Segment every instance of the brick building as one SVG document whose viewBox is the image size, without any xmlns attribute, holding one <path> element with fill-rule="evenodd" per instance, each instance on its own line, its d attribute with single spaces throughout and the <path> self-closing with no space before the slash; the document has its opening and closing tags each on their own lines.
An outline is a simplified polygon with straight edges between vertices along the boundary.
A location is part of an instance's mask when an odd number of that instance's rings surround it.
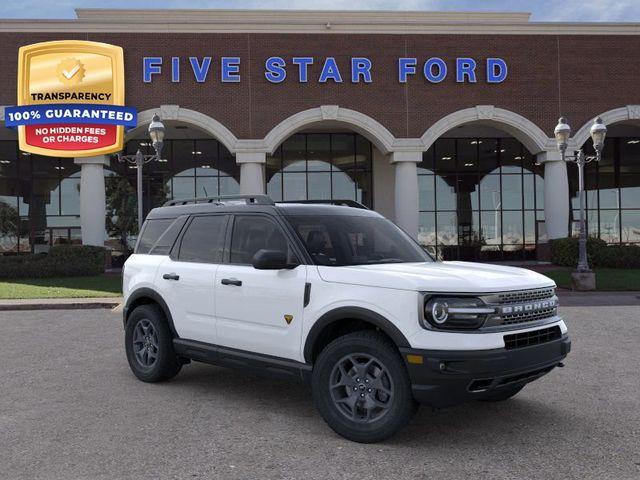
<svg viewBox="0 0 640 480">
<path fill-rule="evenodd" d="M 144 169 L 145 212 L 168 199 L 234 193 L 267 193 L 275 199 L 355 199 L 391 218 L 421 242 L 451 258 L 486 260 L 537 258 L 548 239 L 564 237 L 577 230 L 577 167 L 562 162 L 552 135 L 559 116 L 566 116 L 573 128 L 570 148 L 590 150 L 589 127 L 598 115 L 609 128 L 602 162 L 587 167 L 588 230 L 610 243 L 640 243 L 640 76 L 640 24 L 604 23 L 530 23 L 528 13 L 472 13 L 178 10 L 151 11 L 79 9 L 74 20 L 0 20 L 0 105 L 15 105 L 18 47 L 47 40 L 80 39 L 120 45 L 125 53 L 126 104 L 139 110 L 139 127 L 127 133 L 126 152 L 149 148 L 145 129 L 156 111 L 168 128 L 162 162 L 151 162 Z M 135 186 L 135 169 L 108 156 L 81 160 L 40 157 L 19 152 L 15 131 L 2 127 L 0 137 L 0 201 L 6 213 L 0 219 L 0 252 L 41 251 L 56 243 L 85 241 L 120 248 L 105 229 L 105 183 L 127 178 Z"/>
</svg>

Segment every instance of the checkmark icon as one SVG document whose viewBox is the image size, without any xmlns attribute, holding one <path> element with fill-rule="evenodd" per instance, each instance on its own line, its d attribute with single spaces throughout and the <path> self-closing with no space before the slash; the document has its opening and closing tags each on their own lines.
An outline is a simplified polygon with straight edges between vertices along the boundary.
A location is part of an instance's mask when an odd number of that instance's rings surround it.
<svg viewBox="0 0 640 480">
<path fill-rule="evenodd" d="M 66 79 L 70 79 L 79 71 L 80 67 L 80 65 L 76 65 L 74 68 L 69 71 L 65 70 L 62 70 L 62 72 Z"/>
</svg>

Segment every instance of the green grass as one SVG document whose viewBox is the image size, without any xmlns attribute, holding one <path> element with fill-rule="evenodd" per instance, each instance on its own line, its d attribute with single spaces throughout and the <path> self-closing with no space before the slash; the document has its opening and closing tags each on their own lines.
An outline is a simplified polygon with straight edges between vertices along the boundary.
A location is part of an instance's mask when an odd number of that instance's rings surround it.
<svg viewBox="0 0 640 480">
<path fill-rule="evenodd" d="M 117 275 L 99 275 L 101 276 L 56 278 L 28 279 L 0 280 L 0 299 L 28 299 L 51 298 L 80 298 L 103 297 L 116 297 L 121 296 L 122 282 L 121 277 Z"/>
<path fill-rule="evenodd" d="M 640 290 L 640 269 L 616 269 L 598 268 L 594 270 L 596 274 L 596 284 L 597 290 L 606 291 L 629 291 Z M 564 268 L 559 268 L 556 270 L 544 271 L 543 274 L 553 279 L 559 287 L 571 289 L 571 273 L 574 269 Z"/>
</svg>

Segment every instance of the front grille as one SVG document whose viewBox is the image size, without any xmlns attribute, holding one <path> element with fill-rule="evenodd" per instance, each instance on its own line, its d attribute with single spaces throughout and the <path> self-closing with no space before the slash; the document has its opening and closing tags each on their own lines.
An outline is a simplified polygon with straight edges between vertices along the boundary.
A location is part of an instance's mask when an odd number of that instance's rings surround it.
<svg viewBox="0 0 640 480">
<path fill-rule="evenodd" d="M 507 315 L 502 315 L 502 325 L 509 325 L 535 321 L 545 319 L 556 315 L 556 307 L 553 307 L 541 310 L 531 313 L 523 313 Z"/>
<path fill-rule="evenodd" d="M 552 298 L 555 294 L 554 288 L 544 288 L 542 289 L 527 290 L 511 292 L 506 292 L 497 294 L 498 302 L 502 305 L 514 303 L 519 303 L 536 300 Z"/>
<path fill-rule="evenodd" d="M 488 295 L 482 299 L 489 305 L 495 306 L 498 315 L 487 320 L 485 327 L 507 326 L 516 325 L 548 319 L 557 315 L 557 299 L 554 288 L 546 287 L 537 289 L 502 292 Z"/>
<path fill-rule="evenodd" d="M 555 326 L 548 328 L 507 335 L 504 336 L 505 348 L 508 350 L 525 347 L 546 343 L 561 338 L 561 332 L 559 326 Z"/>
</svg>

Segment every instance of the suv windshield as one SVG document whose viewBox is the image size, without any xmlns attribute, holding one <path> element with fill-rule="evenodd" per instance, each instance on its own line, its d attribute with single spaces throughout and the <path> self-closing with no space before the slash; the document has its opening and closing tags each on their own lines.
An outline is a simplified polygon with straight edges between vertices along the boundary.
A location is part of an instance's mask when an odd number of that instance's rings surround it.
<svg viewBox="0 0 640 480">
<path fill-rule="evenodd" d="M 391 263 L 424 262 L 432 261 L 431 257 L 400 229 L 391 222 L 383 218 L 370 216 L 349 216 L 293 215 L 287 217 L 305 246 L 315 263 L 319 265 L 335 266 L 361 265 Z"/>
</svg>

